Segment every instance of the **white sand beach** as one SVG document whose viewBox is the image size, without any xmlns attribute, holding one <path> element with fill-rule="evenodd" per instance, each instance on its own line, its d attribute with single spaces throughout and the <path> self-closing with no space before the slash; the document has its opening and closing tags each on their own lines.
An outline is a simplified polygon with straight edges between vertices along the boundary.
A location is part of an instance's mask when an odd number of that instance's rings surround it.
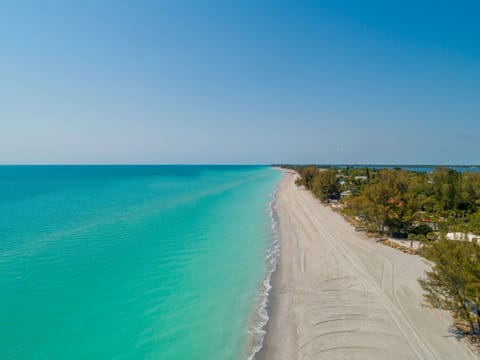
<svg viewBox="0 0 480 360">
<path fill-rule="evenodd" d="M 294 184 L 295 174 L 287 172 L 279 188 L 275 207 L 279 220 L 279 229 L 282 243 L 278 267 L 274 277 L 274 285 L 270 307 L 270 319 L 263 348 L 256 358 L 265 360 L 326 359 L 390 359 L 479 359 L 463 341 L 458 339 L 450 330 L 452 322 L 450 315 L 446 312 L 423 307 L 422 291 L 417 281 L 428 266 L 421 257 L 408 255 L 377 243 L 358 232 L 340 216 L 314 198 L 310 193 Z"/>
</svg>

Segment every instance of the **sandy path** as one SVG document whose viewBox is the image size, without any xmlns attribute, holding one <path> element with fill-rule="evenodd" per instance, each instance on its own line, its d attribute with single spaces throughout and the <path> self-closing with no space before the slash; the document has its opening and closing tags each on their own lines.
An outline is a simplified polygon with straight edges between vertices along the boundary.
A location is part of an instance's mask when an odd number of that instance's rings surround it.
<svg viewBox="0 0 480 360">
<path fill-rule="evenodd" d="M 478 359 L 464 344 L 458 341 L 449 331 L 451 320 L 445 312 L 421 307 L 422 295 L 417 280 L 424 272 L 426 265 L 420 257 L 407 255 L 377 243 L 356 232 L 343 218 L 315 200 L 310 193 L 295 186 L 294 181 L 295 175 L 287 173 L 280 186 L 276 203 L 282 246 L 278 269 L 275 275 L 270 320 L 263 350 L 256 358 L 269 360 L 322 359 L 389 359 Z"/>
</svg>

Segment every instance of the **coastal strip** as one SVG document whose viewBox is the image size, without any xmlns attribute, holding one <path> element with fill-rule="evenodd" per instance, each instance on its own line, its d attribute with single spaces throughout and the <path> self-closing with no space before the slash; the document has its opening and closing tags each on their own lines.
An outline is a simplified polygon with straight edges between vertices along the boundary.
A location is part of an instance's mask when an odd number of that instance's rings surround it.
<svg viewBox="0 0 480 360">
<path fill-rule="evenodd" d="M 381 245 L 357 232 L 340 216 L 314 198 L 311 193 L 295 185 L 295 173 L 287 172 L 279 187 L 275 204 L 281 242 L 280 253 L 269 304 L 269 320 L 262 350 L 255 357 L 259 360 L 331 359 L 478 359 L 473 352 L 448 329 L 452 319 L 448 313 L 422 306 L 422 291 L 417 281 L 424 273 L 428 266 L 422 258 L 405 254 Z"/>
<path fill-rule="evenodd" d="M 268 313 L 268 302 L 272 288 L 272 278 L 277 266 L 277 262 L 279 255 L 280 247 L 278 229 L 278 222 L 275 215 L 274 206 L 279 186 L 277 185 L 271 196 L 269 203 L 270 230 L 271 244 L 267 249 L 265 254 L 267 271 L 260 290 L 259 296 L 255 310 L 249 322 L 248 331 L 249 338 L 248 348 L 249 354 L 246 360 L 254 360 L 258 352 L 262 349 L 264 339 L 266 332 L 265 328 L 266 328 L 269 318 Z"/>
</svg>

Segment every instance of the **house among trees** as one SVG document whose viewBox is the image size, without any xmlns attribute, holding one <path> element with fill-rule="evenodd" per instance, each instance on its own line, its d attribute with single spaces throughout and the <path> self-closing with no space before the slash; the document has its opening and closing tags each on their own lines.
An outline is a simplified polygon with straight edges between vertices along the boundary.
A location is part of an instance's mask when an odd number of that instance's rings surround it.
<svg viewBox="0 0 480 360">
<path fill-rule="evenodd" d="M 355 176 L 354 179 L 354 180 L 359 181 L 364 181 L 368 180 L 368 177 L 364 175 L 357 175 L 359 176 Z"/>
<path fill-rule="evenodd" d="M 454 240 L 463 241 L 467 240 L 470 242 L 474 241 L 475 239 L 476 241 L 480 240 L 480 235 L 477 235 L 472 233 L 468 233 L 466 234 L 462 232 L 450 232 L 446 234 L 446 239 L 450 240 Z"/>
<path fill-rule="evenodd" d="M 430 227 L 433 231 L 438 231 L 438 223 L 444 221 L 440 218 L 437 220 L 432 219 L 427 217 L 423 217 L 418 220 L 419 225 L 423 224 Z"/>
</svg>

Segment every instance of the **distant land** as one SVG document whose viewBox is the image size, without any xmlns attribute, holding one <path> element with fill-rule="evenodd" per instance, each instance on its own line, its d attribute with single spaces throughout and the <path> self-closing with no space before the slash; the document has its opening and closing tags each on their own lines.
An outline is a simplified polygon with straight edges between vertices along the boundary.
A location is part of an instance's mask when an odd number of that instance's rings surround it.
<svg viewBox="0 0 480 360">
<path fill-rule="evenodd" d="M 412 171 L 429 172 L 436 168 L 441 167 L 445 167 L 453 169 L 460 172 L 464 172 L 468 171 L 473 172 L 480 172 L 480 165 L 444 165 L 430 164 L 426 165 L 412 164 L 328 164 L 321 163 L 317 164 L 282 164 L 285 166 L 293 166 L 314 165 L 321 168 L 333 167 L 344 168 L 350 167 L 353 168 L 361 168 L 384 169 L 382 168 L 393 169 L 398 168 Z M 283 166 L 280 164 L 274 164 L 271 166 Z"/>
</svg>

